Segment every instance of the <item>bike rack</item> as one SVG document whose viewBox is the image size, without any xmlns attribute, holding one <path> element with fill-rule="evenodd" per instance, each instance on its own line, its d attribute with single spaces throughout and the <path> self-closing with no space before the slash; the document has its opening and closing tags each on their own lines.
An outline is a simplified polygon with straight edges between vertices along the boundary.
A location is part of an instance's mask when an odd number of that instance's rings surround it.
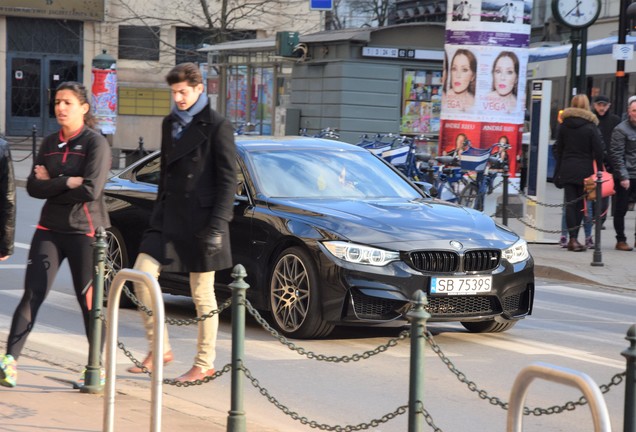
<svg viewBox="0 0 636 432">
<path fill-rule="evenodd" d="M 537 362 L 523 369 L 518 375 L 512 387 L 509 403 L 507 421 L 507 432 L 522 432 L 523 409 L 526 396 L 530 383 L 536 378 L 541 378 L 550 381 L 579 388 L 588 401 L 592 414 L 595 432 L 611 432 L 611 425 L 608 410 L 598 385 L 587 374 L 570 369 L 541 362 Z"/>
<path fill-rule="evenodd" d="M 163 367 L 164 307 L 159 284 L 149 273 L 131 269 L 121 269 L 112 281 L 108 297 L 108 316 L 106 338 L 106 360 L 105 365 L 106 377 L 104 407 L 103 432 L 110 432 L 114 430 L 116 362 L 119 308 L 121 294 L 125 281 L 142 283 L 149 288 L 152 301 L 154 335 L 152 343 L 152 352 L 153 370 L 151 376 L 151 415 L 150 432 L 161 432 L 161 419 Z"/>
</svg>

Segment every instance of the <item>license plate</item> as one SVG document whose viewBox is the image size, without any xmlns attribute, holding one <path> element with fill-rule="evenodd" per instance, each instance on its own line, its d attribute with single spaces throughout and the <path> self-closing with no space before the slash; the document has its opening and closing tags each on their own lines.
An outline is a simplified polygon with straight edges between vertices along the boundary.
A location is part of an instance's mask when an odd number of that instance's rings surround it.
<svg viewBox="0 0 636 432">
<path fill-rule="evenodd" d="M 457 295 L 467 295 L 481 293 L 490 292 L 492 288 L 492 276 L 471 276 L 469 277 L 432 277 L 430 291 L 431 294 Z"/>
</svg>

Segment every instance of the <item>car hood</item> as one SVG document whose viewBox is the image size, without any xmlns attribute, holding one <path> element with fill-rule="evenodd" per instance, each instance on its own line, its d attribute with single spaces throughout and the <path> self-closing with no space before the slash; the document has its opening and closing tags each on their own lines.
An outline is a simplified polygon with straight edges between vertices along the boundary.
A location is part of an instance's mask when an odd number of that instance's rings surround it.
<svg viewBox="0 0 636 432">
<path fill-rule="evenodd" d="M 280 216 L 292 219 L 299 219 L 319 229 L 327 230 L 336 236 L 353 242 L 406 248 L 399 243 L 409 242 L 408 248 L 448 247 L 449 240 L 460 240 L 466 247 L 477 246 L 502 248 L 510 245 L 518 239 L 517 235 L 505 228 L 499 226 L 489 217 L 480 212 L 443 201 L 425 199 L 412 201 L 399 199 L 357 200 L 321 200 L 304 199 L 295 201 L 283 200 L 269 200 L 269 209 Z"/>
</svg>

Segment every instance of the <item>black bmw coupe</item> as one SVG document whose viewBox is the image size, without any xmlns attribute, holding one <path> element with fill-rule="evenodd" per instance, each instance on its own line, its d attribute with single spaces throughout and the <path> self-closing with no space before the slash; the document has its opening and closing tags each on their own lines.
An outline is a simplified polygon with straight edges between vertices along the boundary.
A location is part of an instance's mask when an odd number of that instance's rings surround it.
<svg viewBox="0 0 636 432">
<path fill-rule="evenodd" d="M 471 332 L 501 332 L 509 329 L 520 319 L 531 314 L 534 294 L 534 264 L 525 240 L 480 212 L 429 197 L 388 164 L 367 150 L 347 143 L 309 137 L 237 137 L 237 155 L 238 177 L 231 230 L 231 242 L 234 264 L 242 264 L 247 271 L 248 299 L 257 309 L 271 313 L 272 322 L 286 336 L 297 338 L 325 337 L 338 325 L 406 325 L 405 314 L 419 289 L 426 294 L 431 321 L 458 321 Z M 106 193 L 112 227 L 108 232 L 108 278 L 118 269 L 132 266 L 156 196 L 160 159 L 157 151 L 127 168 L 108 182 Z M 188 275 L 163 272 L 160 281 L 163 292 L 189 296 Z M 216 291 L 227 291 L 231 278 L 229 269 L 216 274 Z"/>
</svg>

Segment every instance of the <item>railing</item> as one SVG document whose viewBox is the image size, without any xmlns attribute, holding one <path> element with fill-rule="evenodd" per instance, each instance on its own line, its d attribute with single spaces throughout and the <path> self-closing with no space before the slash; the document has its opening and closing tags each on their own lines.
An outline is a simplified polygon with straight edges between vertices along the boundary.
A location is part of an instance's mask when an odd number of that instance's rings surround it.
<svg viewBox="0 0 636 432">
<path fill-rule="evenodd" d="M 634 398 L 636 394 L 636 325 L 631 326 L 627 334 L 630 347 L 621 353 L 626 359 L 626 371 L 614 375 L 608 384 L 598 386 L 584 374 L 573 370 L 540 364 L 531 366 L 522 372 L 512 388 L 509 403 L 500 397 L 491 394 L 469 378 L 447 357 L 426 328 L 426 321 L 429 316 L 426 310 L 427 300 L 424 292 L 418 291 L 412 301 L 411 311 L 406 314 L 411 328 L 370 351 L 341 356 L 325 355 L 308 351 L 283 337 L 265 320 L 246 298 L 246 292 L 249 287 L 245 282 L 246 272 L 240 264 L 233 269 L 232 297 L 217 309 L 204 316 L 189 320 L 165 319 L 160 287 L 155 279 L 147 273 L 128 269 L 121 270 L 113 279 L 108 298 L 108 305 L 118 305 L 123 290 L 144 311 L 155 316 L 154 326 L 153 357 L 151 431 L 158 431 L 161 427 L 161 384 L 183 387 L 202 385 L 220 378 L 227 373 L 231 373 L 231 405 L 227 420 L 227 432 L 244 432 L 246 427 L 246 414 L 243 389 L 245 382 L 249 382 L 264 397 L 279 410 L 302 425 L 327 431 L 350 431 L 371 429 L 387 423 L 401 415 L 408 414 L 408 432 L 422 432 L 425 423 L 435 431 L 442 432 L 424 405 L 424 351 L 427 344 L 453 375 L 481 400 L 508 411 L 508 432 L 521 426 L 522 415 L 551 415 L 567 412 L 589 403 L 593 414 L 595 430 L 601 432 L 609 431 L 609 422 L 602 395 L 626 380 L 624 432 L 636 432 Z M 244 353 L 245 322 L 248 312 L 267 333 L 291 350 L 309 360 L 342 363 L 362 361 L 384 353 L 409 338 L 411 343 L 408 402 L 367 422 L 351 425 L 333 425 L 310 419 L 287 407 L 259 382 L 250 370 Z M 180 382 L 163 378 L 163 324 L 190 325 L 220 313 L 228 306 L 232 306 L 232 360 L 212 376 L 193 382 Z M 104 431 L 112 431 L 114 423 L 115 367 L 116 345 L 138 366 L 141 364 L 117 338 L 118 307 L 110 307 L 107 322 L 106 367 L 106 391 L 104 403 Z M 545 408 L 523 406 L 529 382 L 538 377 L 577 386 L 584 392 L 584 398 Z M 128 280 L 142 283 L 151 288 L 152 309 L 141 304 L 123 284 Z M 95 253 L 96 259 L 103 259 L 104 254 Z M 97 262 L 97 267 L 104 264 Z"/>
</svg>

